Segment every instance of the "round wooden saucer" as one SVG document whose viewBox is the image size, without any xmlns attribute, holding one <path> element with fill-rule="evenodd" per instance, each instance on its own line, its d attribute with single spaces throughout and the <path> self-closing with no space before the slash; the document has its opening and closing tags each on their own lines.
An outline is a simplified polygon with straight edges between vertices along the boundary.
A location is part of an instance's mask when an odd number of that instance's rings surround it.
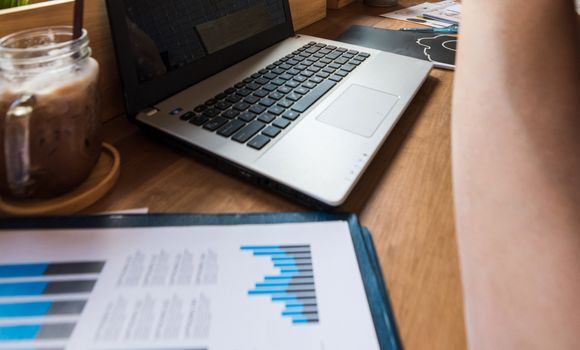
<svg viewBox="0 0 580 350">
<path fill-rule="evenodd" d="M 0 198 L 0 215 L 17 216 L 61 215 L 67 215 L 76 213 L 88 207 L 106 195 L 115 184 L 118 179 L 120 170 L 120 156 L 118 151 L 110 144 L 104 143 L 102 152 L 96 165 L 88 179 L 72 191 L 59 197 L 49 199 L 37 200 L 11 200 L 4 198 Z"/>
</svg>

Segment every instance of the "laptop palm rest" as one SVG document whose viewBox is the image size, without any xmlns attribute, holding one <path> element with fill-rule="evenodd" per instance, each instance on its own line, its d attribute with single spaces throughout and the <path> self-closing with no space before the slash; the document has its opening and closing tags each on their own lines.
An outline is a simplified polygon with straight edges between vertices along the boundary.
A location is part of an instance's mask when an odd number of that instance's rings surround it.
<svg viewBox="0 0 580 350">
<path fill-rule="evenodd" d="M 360 85 L 353 84 L 346 89 L 317 119 L 322 122 L 367 138 L 371 137 L 398 101 L 400 97 L 385 92 Z"/>
</svg>

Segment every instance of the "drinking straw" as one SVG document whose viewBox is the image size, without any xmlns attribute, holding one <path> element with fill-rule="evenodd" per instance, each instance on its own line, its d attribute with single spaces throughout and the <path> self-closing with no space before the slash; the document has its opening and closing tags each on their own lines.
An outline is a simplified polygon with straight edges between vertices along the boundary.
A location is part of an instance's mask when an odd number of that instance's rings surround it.
<svg viewBox="0 0 580 350">
<path fill-rule="evenodd" d="M 82 34 L 83 24 L 84 2 L 84 0 L 75 0 L 74 9 L 73 32 L 73 40 L 76 39 L 80 38 Z"/>
</svg>

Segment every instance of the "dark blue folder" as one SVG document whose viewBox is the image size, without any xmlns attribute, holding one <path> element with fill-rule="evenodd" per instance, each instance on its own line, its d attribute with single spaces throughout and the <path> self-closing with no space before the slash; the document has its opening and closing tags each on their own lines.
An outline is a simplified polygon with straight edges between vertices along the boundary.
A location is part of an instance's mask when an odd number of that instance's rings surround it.
<svg viewBox="0 0 580 350">
<path fill-rule="evenodd" d="M 173 214 L 137 215 L 118 215 L 79 217 L 54 217 L 17 219 L 4 219 L 0 228 L 0 232 L 5 229 L 15 230 L 22 229 L 95 228 L 144 227 L 158 227 L 204 225 L 231 225 L 312 222 L 335 221 L 347 221 L 349 226 L 361 273 L 381 350 L 396 350 L 403 349 L 389 297 L 371 234 L 367 229 L 361 226 L 357 216 L 353 214 L 301 213 L 281 213 L 279 214 L 232 214 L 210 215 Z"/>
</svg>

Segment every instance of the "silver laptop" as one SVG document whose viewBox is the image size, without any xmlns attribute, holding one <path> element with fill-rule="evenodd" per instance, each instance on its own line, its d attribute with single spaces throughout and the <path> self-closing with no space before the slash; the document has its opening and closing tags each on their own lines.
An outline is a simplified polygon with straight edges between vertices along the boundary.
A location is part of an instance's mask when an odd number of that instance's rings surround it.
<svg viewBox="0 0 580 350">
<path fill-rule="evenodd" d="M 163 0 L 108 0 L 107 4 L 125 95 L 128 117 L 156 135 L 200 154 L 218 166 L 308 205 L 318 207 L 336 207 L 343 203 L 431 70 L 432 65 L 424 61 L 324 39 L 294 34 L 287 0 Z"/>
</svg>

